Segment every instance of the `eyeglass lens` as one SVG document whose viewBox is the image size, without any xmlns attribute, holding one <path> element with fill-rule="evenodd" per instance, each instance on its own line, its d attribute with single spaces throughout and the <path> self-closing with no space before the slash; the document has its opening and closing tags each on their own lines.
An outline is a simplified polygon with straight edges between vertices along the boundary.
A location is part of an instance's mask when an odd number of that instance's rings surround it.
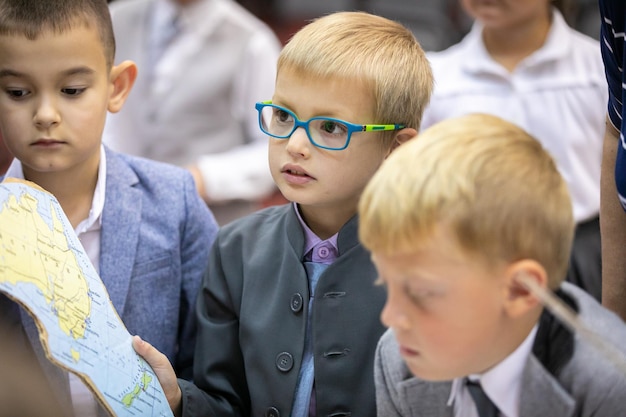
<svg viewBox="0 0 626 417">
<path fill-rule="evenodd" d="M 322 118 L 314 118 L 305 123 L 307 132 L 315 145 L 331 148 L 343 148 L 347 142 L 350 132 L 347 126 L 338 120 Z M 268 105 L 262 109 L 261 118 L 261 127 L 265 133 L 275 137 L 283 138 L 287 138 L 292 134 L 295 129 L 296 123 L 296 116 L 290 112 L 275 106 Z"/>
</svg>

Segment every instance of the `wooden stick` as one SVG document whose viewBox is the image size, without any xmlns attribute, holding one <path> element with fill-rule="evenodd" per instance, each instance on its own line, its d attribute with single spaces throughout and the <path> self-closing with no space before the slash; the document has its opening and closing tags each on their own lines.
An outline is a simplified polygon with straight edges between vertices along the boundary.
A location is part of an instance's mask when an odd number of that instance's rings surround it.
<svg viewBox="0 0 626 417">
<path fill-rule="evenodd" d="M 550 290 L 539 285 L 535 280 L 524 274 L 518 274 L 517 279 L 519 283 L 539 299 L 544 306 L 558 319 L 572 331 L 599 351 L 626 376 L 626 359 L 623 353 L 606 340 L 590 329 L 582 322 L 576 313 Z"/>
</svg>

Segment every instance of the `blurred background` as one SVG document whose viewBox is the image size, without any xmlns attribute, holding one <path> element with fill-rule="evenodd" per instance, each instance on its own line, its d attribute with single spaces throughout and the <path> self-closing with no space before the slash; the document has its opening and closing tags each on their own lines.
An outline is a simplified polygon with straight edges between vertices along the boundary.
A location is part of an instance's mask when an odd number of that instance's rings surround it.
<svg viewBox="0 0 626 417">
<path fill-rule="evenodd" d="M 459 41 L 470 29 L 471 21 L 461 8 L 458 0 L 292 0 L 236 0 L 242 5 L 273 28 L 280 40 L 284 43 L 301 27 L 311 19 L 322 15 L 341 10 L 359 10 L 377 14 L 398 21 L 411 29 L 425 50 L 441 50 Z M 568 23 L 576 29 L 598 40 L 599 39 L 600 17 L 596 0 L 572 0 L 569 12 L 565 16 Z"/>
</svg>

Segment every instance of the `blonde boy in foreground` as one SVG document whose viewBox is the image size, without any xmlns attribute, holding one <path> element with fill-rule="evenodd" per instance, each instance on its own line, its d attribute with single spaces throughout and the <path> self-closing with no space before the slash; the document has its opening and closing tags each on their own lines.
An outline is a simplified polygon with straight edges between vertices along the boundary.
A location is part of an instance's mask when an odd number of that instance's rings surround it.
<svg viewBox="0 0 626 417">
<path fill-rule="evenodd" d="M 381 280 L 388 288 L 388 299 L 380 318 L 391 329 L 382 337 L 377 350 L 375 368 L 378 416 L 406 416 L 453 417 L 517 416 L 615 416 L 623 414 L 626 378 L 596 350 L 576 337 L 549 313 L 519 280 L 524 277 L 556 292 L 557 296 L 577 312 L 579 319 L 605 339 L 626 353 L 626 327 L 622 321 L 577 287 L 564 282 L 574 227 L 568 191 L 551 158 L 536 140 L 515 126 L 494 116 L 471 115 L 435 124 L 391 155 L 366 188 L 358 207 L 361 218 L 360 236 L 364 245 L 370 249 Z"/>
<path fill-rule="evenodd" d="M 194 386 L 181 380 L 179 385 L 164 359 L 146 344 L 137 341 L 135 347 L 154 366 L 174 410 L 184 415 L 296 417 L 313 416 L 375 416 L 373 369 L 375 346 L 385 329 L 377 319 L 384 302 L 384 291 L 373 285 L 377 272 L 357 238 L 357 203 L 363 189 L 388 154 L 401 143 L 415 136 L 432 87 L 432 76 L 424 52 L 409 30 L 393 21 L 363 13 L 335 13 L 319 19 L 300 30 L 284 48 L 279 59 L 273 100 L 257 104 L 261 128 L 269 137 L 269 157 L 271 173 L 282 194 L 294 204 L 270 208 L 231 223 L 222 229 L 211 253 L 209 267 L 198 303 L 199 329 L 195 360 Z"/>
</svg>

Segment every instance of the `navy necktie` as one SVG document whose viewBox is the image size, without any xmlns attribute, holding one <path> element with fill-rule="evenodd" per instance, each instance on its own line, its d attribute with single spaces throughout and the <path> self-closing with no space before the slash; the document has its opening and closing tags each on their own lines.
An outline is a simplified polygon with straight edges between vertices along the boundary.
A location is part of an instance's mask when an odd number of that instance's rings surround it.
<svg viewBox="0 0 626 417">
<path fill-rule="evenodd" d="M 485 393 L 481 386 L 479 382 L 467 380 L 466 383 L 467 388 L 470 394 L 473 399 L 477 409 L 479 417 L 498 417 L 499 413 L 498 409 Z"/>
</svg>

